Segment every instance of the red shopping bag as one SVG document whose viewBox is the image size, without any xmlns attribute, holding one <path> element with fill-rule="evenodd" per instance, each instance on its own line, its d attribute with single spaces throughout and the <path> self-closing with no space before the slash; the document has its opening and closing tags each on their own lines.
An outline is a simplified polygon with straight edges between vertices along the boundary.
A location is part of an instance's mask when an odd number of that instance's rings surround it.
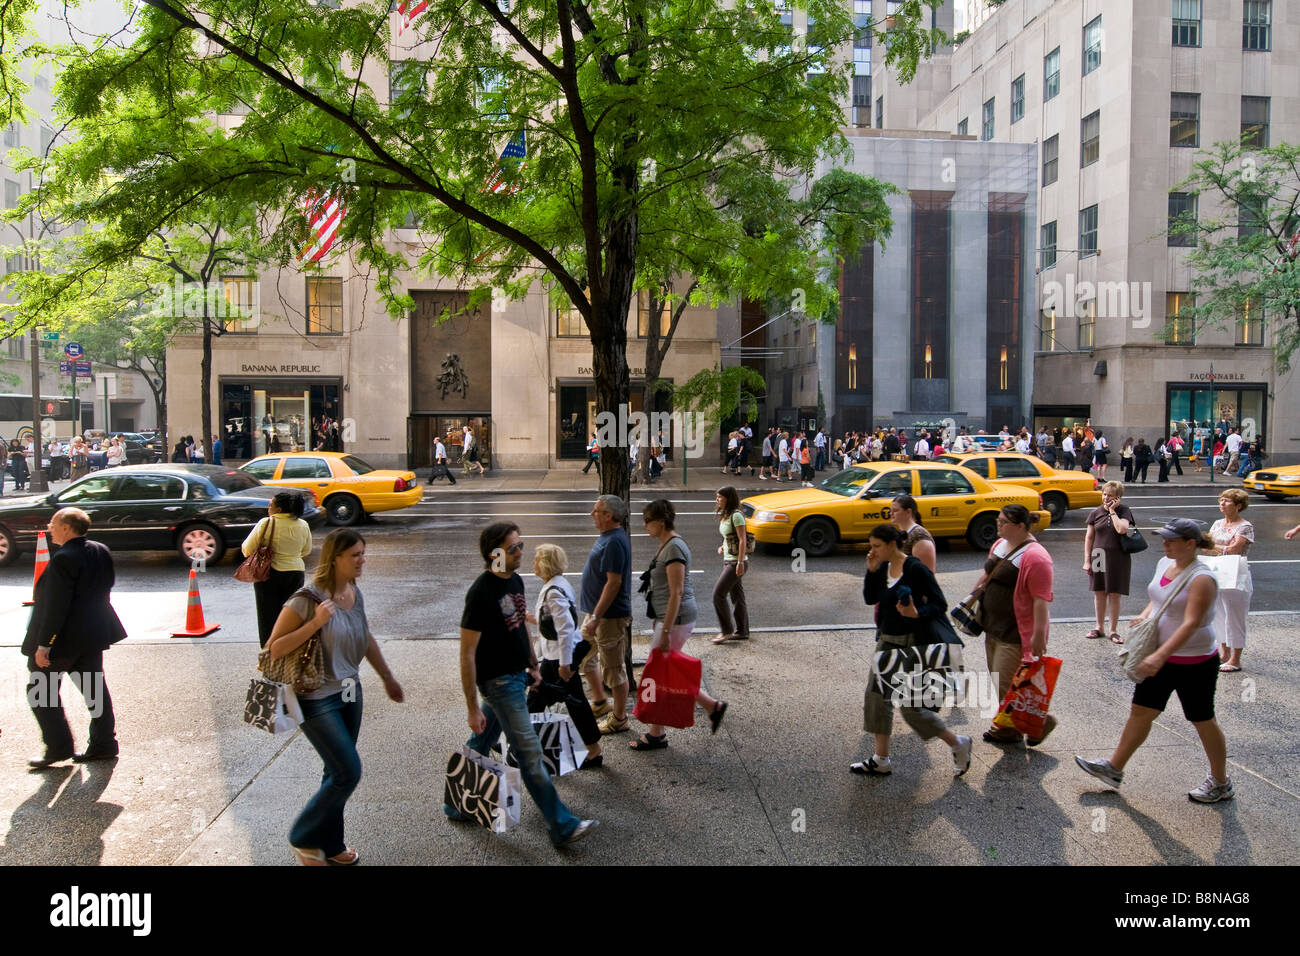
<svg viewBox="0 0 1300 956">
<path fill-rule="evenodd" d="M 1061 658 L 1043 657 L 1028 663 L 1022 663 L 1012 681 L 1010 689 L 993 721 L 996 727 L 1014 729 L 1032 739 L 1042 737 L 1051 699 L 1062 664 Z"/>
<path fill-rule="evenodd" d="M 686 728 L 694 725 L 695 699 L 700 689 L 702 669 L 701 661 L 678 651 L 663 652 L 652 648 L 645 665 L 638 689 L 634 715 L 641 723 L 662 725 L 677 728 Z"/>
</svg>

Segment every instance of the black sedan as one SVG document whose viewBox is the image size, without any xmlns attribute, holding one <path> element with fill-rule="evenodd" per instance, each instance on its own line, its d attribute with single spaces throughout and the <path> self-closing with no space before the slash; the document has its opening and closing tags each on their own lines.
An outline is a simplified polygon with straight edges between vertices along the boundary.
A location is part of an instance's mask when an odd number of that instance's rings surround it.
<svg viewBox="0 0 1300 956">
<path fill-rule="evenodd" d="M 265 485 L 243 472 L 214 465 L 164 464 L 125 466 L 91 474 L 54 494 L 0 500 L 0 566 L 11 563 L 21 551 L 35 550 L 37 532 L 44 531 L 51 516 L 62 507 L 76 506 L 91 516 L 92 526 L 88 536 L 115 550 L 175 550 L 188 561 L 199 559 L 216 564 L 228 549 L 237 549 L 257 521 L 266 515 L 268 502 L 279 492 L 296 490 Z M 304 518 L 314 530 L 324 523 L 326 516 L 309 492 L 300 492 L 305 498 Z"/>
</svg>

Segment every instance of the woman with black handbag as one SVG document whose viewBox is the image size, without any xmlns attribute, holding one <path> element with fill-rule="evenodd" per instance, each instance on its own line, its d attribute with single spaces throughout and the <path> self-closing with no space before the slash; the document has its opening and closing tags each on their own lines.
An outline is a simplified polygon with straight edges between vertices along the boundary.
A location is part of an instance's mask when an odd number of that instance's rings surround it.
<svg viewBox="0 0 1300 956">
<path fill-rule="evenodd" d="M 1123 539 L 1135 520 L 1132 511 L 1120 502 L 1125 491 L 1121 482 L 1109 481 L 1102 486 L 1103 503 L 1088 516 L 1084 550 L 1083 569 L 1088 573 L 1095 601 L 1096 627 L 1085 636 L 1089 639 L 1099 639 L 1109 633 L 1111 642 L 1120 646 L 1124 642 L 1118 631 L 1120 598 L 1129 594 L 1131 567 L 1130 553 L 1123 547 Z M 1107 616 L 1111 627 L 1105 631 Z"/>
<path fill-rule="evenodd" d="M 352 529 L 338 528 L 325 538 L 312 584 L 294 595 L 283 608 L 266 649 L 273 659 L 284 658 L 319 635 L 324 663 L 323 681 L 317 688 L 298 692 L 304 734 L 323 759 L 324 767 L 320 788 L 297 817 L 289 833 L 290 847 L 299 863 L 310 866 L 355 865 L 360 854 L 344 842 L 344 813 L 347 801 L 360 781 L 361 765 L 356 746 L 362 718 L 362 694 L 359 669 L 362 659 L 366 659 L 380 676 L 389 699 L 399 703 L 404 699 L 402 687 L 394 678 L 368 626 L 362 595 L 356 584 L 365 562 L 365 540 Z"/>
<path fill-rule="evenodd" d="M 303 495 L 292 491 L 281 491 L 276 494 L 268 505 L 268 516 L 257 523 L 241 545 L 241 551 L 247 559 L 265 545 L 271 549 L 270 569 L 265 579 L 254 583 L 260 646 L 265 647 L 285 602 L 303 586 L 305 575 L 305 559 L 312 550 L 311 527 L 301 518 L 305 507 Z"/>
<path fill-rule="evenodd" d="M 874 735 L 874 753 L 869 759 L 851 764 L 853 774 L 882 775 L 893 773 L 889 753 L 893 714 L 893 698 L 906 695 L 906 675 L 899 670 L 886 688 L 882 663 L 911 657 L 907 650 L 928 647 L 956 639 L 946 621 L 947 602 L 932 573 L 918 558 L 906 556 L 901 547 L 906 535 L 891 524 L 877 525 L 869 534 L 869 553 L 863 591 L 865 603 L 878 606 L 878 638 L 864 701 L 864 731 Z M 970 767 L 972 742 L 969 736 L 954 735 L 937 715 L 938 706 L 915 706 L 921 702 L 914 699 L 900 706 L 904 720 L 924 741 L 938 737 L 951 748 L 956 776 L 962 776 Z"/>
</svg>

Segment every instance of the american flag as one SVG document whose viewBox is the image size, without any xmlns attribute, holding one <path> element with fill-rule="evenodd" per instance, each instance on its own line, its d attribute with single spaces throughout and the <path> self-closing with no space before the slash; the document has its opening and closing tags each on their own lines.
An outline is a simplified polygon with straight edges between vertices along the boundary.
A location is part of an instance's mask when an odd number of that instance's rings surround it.
<svg viewBox="0 0 1300 956">
<path fill-rule="evenodd" d="M 298 256 L 299 260 L 319 261 L 329 250 L 333 244 L 346 209 L 340 194 L 334 193 L 319 194 L 314 190 L 308 192 L 303 202 L 303 209 L 311 228 L 312 238 Z"/>
<path fill-rule="evenodd" d="M 398 37 L 428 8 L 428 0 L 397 0 L 397 12 L 402 18 L 398 28 Z"/>
<path fill-rule="evenodd" d="M 525 167 L 527 156 L 525 130 L 520 130 L 508 141 L 484 187 L 487 191 L 498 192 L 509 187 L 506 181 L 507 165 L 516 175 Z M 517 181 L 513 186 L 509 186 L 511 193 L 520 189 Z"/>
</svg>

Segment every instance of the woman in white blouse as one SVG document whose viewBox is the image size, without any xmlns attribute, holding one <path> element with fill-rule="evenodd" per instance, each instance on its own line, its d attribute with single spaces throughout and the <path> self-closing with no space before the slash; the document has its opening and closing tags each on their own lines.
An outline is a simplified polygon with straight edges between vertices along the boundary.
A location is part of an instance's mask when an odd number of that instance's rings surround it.
<svg viewBox="0 0 1300 956">
<path fill-rule="evenodd" d="M 1241 568 L 1235 589 L 1219 588 L 1217 615 L 1222 622 L 1220 648 L 1221 663 L 1220 670 L 1224 672 L 1238 672 L 1242 670 L 1241 657 L 1245 642 L 1247 615 L 1253 590 L 1253 585 L 1245 556 L 1255 539 L 1253 524 L 1240 515 L 1250 505 L 1247 493 L 1237 488 L 1229 488 L 1220 495 L 1219 504 L 1223 517 L 1214 523 L 1208 534 L 1215 546 L 1209 553 L 1216 555 L 1242 555 Z"/>
</svg>

